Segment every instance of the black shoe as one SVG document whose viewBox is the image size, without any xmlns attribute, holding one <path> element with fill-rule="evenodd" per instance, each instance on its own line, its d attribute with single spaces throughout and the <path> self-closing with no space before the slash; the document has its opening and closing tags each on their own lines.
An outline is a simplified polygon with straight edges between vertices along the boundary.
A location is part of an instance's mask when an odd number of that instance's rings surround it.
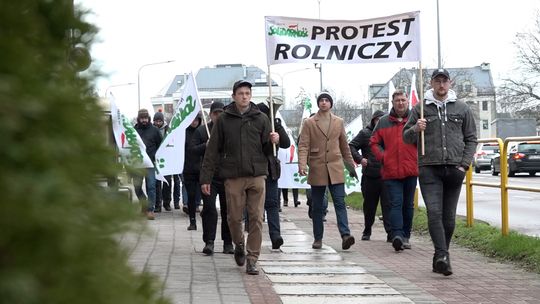
<svg viewBox="0 0 540 304">
<path fill-rule="evenodd" d="M 312 245 L 312 248 L 315 249 L 321 249 L 322 247 L 322 240 L 315 240 Z"/>
<path fill-rule="evenodd" d="M 196 224 L 190 224 L 187 228 L 187 230 L 197 230 L 197 228 Z"/>
<path fill-rule="evenodd" d="M 166 211 L 171 211 L 170 203 L 165 203 L 167 204 L 163 204 L 165 205 L 163 206 Z"/>
<path fill-rule="evenodd" d="M 259 271 L 256 265 L 256 262 L 249 260 L 248 259 L 246 266 L 246 273 L 250 275 L 258 275 L 259 273 Z"/>
<path fill-rule="evenodd" d="M 271 240 L 272 244 L 272 249 L 280 249 L 281 245 L 283 245 L 284 241 L 282 237 L 280 236 L 275 239 Z"/>
<path fill-rule="evenodd" d="M 301 203 L 300 201 L 295 201 L 294 203 L 294 207 L 298 207 Z"/>
<path fill-rule="evenodd" d="M 208 242 L 206 242 L 206 244 L 203 249 L 202 252 L 207 255 L 212 255 L 214 252 L 214 243 L 210 241 Z"/>
<path fill-rule="evenodd" d="M 234 250 L 232 243 L 228 243 L 223 245 L 223 253 L 226 254 L 234 254 L 235 251 Z"/>
<path fill-rule="evenodd" d="M 160 206 L 156 206 L 154 209 L 155 214 L 156 213 L 160 213 L 162 210 Z"/>
<path fill-rule="evenodd" d="M 246 258 L 246 257 L 243 244 L 239 244 L 241 245 L 236 245 L 236 247 L 234 253 L 235 262 L 236 262 L 238 266 L 242 266 L 245 264 Z"/>
<path fill-rule="evenodd" d="M 284 201 L 283 204 L 284 207 L 288 207 L 288 201 Z"/>
<path fill-rule="evenodd" d="M 353 236 L 349 235 L 344 235 L 342 238 L 342 249 L 344 250 L 348 250 L 354 243 L 355 245 L 355 239 Z"/>
<path fill-rule="evenodd" d="M 174 209 L 178 209 L 176 210 L 180 209 L 180 207 L 179 203 L 174 203 Z"/>
<path fill-rule="evenodd" d="M 396 251 L 400 251 L 404 250 L 403 245 L 403 239 L 399 236 L 395 236 L 392 241 L 392 245 L 395 250 Z"/>
<path fill-rule="evenodd" d="M 363 234 L 361 238 L 362 241 L 369 241 L 370 239 L 370 235 L 368 234 Z"/>
<path fill-rule="evenodd" d="M 433 272 L 444 274 L 442 275 L 447 276 L 454 274 L 451 267 L 449 258 L 447 255 L 437 257 L 434 261 L 433 270 Z"/>
<path fill-rule="evenodd" d="M 183 206 L 182 209 L 183 212 L 187 214 L 189 214 L 189 211 L 187 206 Z"/>
</svg>

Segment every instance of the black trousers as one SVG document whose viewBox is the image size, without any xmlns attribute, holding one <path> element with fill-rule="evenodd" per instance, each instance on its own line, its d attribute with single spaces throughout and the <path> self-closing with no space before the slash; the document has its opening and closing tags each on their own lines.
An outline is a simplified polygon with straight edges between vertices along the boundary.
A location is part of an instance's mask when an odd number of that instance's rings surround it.
<svg viewBox="0 0 540 304">
<path fill-rule="evenodd" d="M 185 186 L 187 191 L 188 197 L 188 212 L 190 220 L 190 224 L 196 224 L 196 216 L 197 198 L 200 197 L 200 187 L 198 179 L 189 179 L 184 176 L 185 182 Z"/>
<path fill-rule="evenodd" d="M 169 175 L 165 177 L 167 183 L 162 182 L 156 179 L 156 202 L 155 207 L 158 208 L 166 205 L 170 205 L 171 199 L 171 184 L 173 188 L 173 192 L 174 204 L 175 206 L 179 205 L 180 197 L 180 179 L 179 175 Z"/>
<path fill-rule="evenodd" d="M 387 191 L 385 191 L 383 182 L 381 178 L 376 178 L 362 175 L 361 184 L 361 189 L 364 200 L 363 207 L 365 226 L 363 234 L 367 235 L 371 235 L 371 229 L 373 224 L 374 224 L 376 212 L 379 201 L 381 202 L 381 207 L 382 211 L 384 228 L 387 234 L 391 233 L 390 216 L 389 214 L 390 206 L 387 194 Z"/>
<path fill-rule="evenodd" d="M 222 181 L 213 179 L 211 186 L 211 192 L 209 196 L 202 194 L 203 204 L 203 208 L 201 212 L 203 231 L 202 237 L 204 242 L 215 242 L 216 234 L 218 217 L 216 205 L 216 197 L 219 195 L 221 221 L 221 237 L 225 245 L 226 244 L 232 244 L 232 239 L 229 228 L 227 218 L 227 206 L 224 183 Z"/>
<path fill-rule="evenodd" d="M 299 189 L 295 188 L 292 189 L 293 197 L 293 202 L 297 202 L 298 201 Z M 284 189 L 281 189 L 281 193 L 278 193 L 281 194 L 282 192 L 283 198 L 283 200 L 286 202 L 288 202 L 288 189 L 286 188 L 282 188 Z M 280 201 L 280 197 L 278 197 L 278 201 Z"/>
</svg>

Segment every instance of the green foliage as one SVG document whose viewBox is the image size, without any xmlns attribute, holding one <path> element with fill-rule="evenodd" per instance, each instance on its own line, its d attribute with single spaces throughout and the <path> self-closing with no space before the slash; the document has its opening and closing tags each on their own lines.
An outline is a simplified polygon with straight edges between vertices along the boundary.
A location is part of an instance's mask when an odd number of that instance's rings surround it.
<svg viewBox="0 0 540 304">
<path fill-rule="evenodd" d="M 0 152 L 0 181 L 2 198 L 0 220 L 0 300 L 4 303 L 165 303 L 156 292 L 155 279 L 146 274 L 136 274 L 127 264 L 127 253 L 117 244 L 115 236 L 142 222 L 131 204 L 96 183 L 97 177 L 116 176 L 119 167 L 113 163 L 114 151 L 106 145 L 104 116 L 92 92 L 91 83 L 98 73 L 90 71 L 78 76 L 67 63 L 68 46 L 78 43 L 89 48 L 97 30 L 91 25 L 83 22 L 79 11 L 73 16 L 71 1 L 51 0 L 2 1 L 0 13 L 0 98 L 2 102 L 0 123 L 2 148 Z M 69 42 L 65 35 L 73 28 L 77 29 L 75 39 Z"/>
</svg>

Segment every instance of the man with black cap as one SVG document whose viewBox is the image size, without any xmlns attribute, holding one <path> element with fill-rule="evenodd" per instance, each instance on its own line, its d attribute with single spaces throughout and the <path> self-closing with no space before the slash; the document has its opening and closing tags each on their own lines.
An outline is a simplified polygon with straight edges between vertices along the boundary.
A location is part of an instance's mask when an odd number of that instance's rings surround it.
<svg viewBox="0 0 540 304">
<path fill-rule="evenodd" d="M 303 125 L 298 148 L 299 160 L 299 175 L 308 177 L 308 182 L 311 186 L 314 240 L 312 248 L 321 250 L 324 231 L 323 218 L 324 213 L 323 200 L 327 186 L 332 196 L 337 219 L 338 228 L 342 239 L 342 249 L 347 250 L 356 242 L 350 232 L 346 207 L 344 202 L 345 192 L 344 162 L 348 164 L 350 168 L 354 168 L 354 162 L 347 141 L 343 119 L 331 113 L 333 99 L 328 93 L 323 92 L 316 98 L 319 109 L 316 115 L 307 119 Z"/>
<path fill-rule="evenodd" d="M 242 79 L 234 83 L 232 97 L 234 101 L 224 108 L 224 112 L 219 116 L 212 130 L 205 154 L 200 176 L 201 192 L 209 196 L 211 192 L 211 183 L 217 168 L 219 168 L 219 174 L 224 180 L 227 203 L 228 222 L 235 248 L 234 255 L 237 265 L 242 266 L 246 263 L 246 273 L 253 275 L 260 274 L 256 264 L 261 251 L 262 235 L 262 217 L 264 208 L 265 188 L 265 180 L 268 173 L 268 163 L 267 156 L 273 153 L 272 144 L 279 143 L 279 135 L 275 132 L 271 132 L 270 121 L 251 100 L 251 83 Z M 244 209 L 246 208 L 250 222 L 247 243 L 245 239 L 242 225 Z M 246 261 L 246 248 L 247 250 L 247 264 Z"/>
<path fill-rule="evenodd" d="M 389 212 L 388 200 L 385 192 L 383 188 L 383 182 L 381 178 L 381 163 L 375 157 L 369 145 L 371 135 L 380 118 L 387 113 L 377 109 L 373 114 L 369 125 L 360 131 L 349 144 L 353 158 L 357 164 L 362 165 L 361 192 L 363 197 L 364 229 L 362 236 L 362 240 L 366 241 L 370 240 L 373 225 L 375 220 L 376 211 L 380 199 L 383 218 L 383 222 L 385 230 L 387 234 L 387 241 L 390 241 L 390 233 L 391 231 L 388 210 Z M 361 150 L 361 154 L 357 151 Z"/>
<path fill-rule="evenodd" d="M 135 191 L 138 198 L 141 203 L 148 199 L 148 207 L 144 207 L 147 218 L 151 220 L 155 219 L 154 210 L 156 199 L 156 185 L 155 170 L 153 166 L 152 168 L 146 168 L 146 174 L 144 175 L 135 174 L 133 180 Z M 134 127 L 143 141 L 146 147 L 146 152 L 153 163 L 155 163 L 155 154 L 162 140 L 160 133 L 158 128 L 151 124 L 148 110 L 144 109 L 138 110 L 137 122 Z M 142 184 L 143 178 L 145 178 L 146 190 L 147 197 L 142 190 Z"/>
<path fill-rule="evenodd" d="M 219 195 L 221 221 L 221 237 L 223 241 L 223 253 L 228 254 L 234 254 L 231 235 L 227 221 L 227 203 L 224 184 L 224 180 L 219 175 L 217 171 L 212 178 L 210 195 L 202 194 L 203 204 L 203 208 L 201 212 L 203 232 L 202 237 L 205 244 L 202 252 L 207 255 L 212 255 L 214 252 L 214 244 L 216 235 L 218 216 L 216 205 L 216 197 Z M 220 102 L 212 102 L 210 109 L 210 121 L 206 126 L 202 124 L 194 135 L 193 142 L 196 152 L 201 158 L 204 157 L 209 138 L 208 134 L 213 128 L 218 118 L 223 112 L 224 105 Z"/>
<path fill-rule="evenodd" d="M 449 253 L 449 248 L 455 225 L 456 208 L 465 174 L 471 164 L 477 143 L 476 127 L 472 111 L 466 103 L 457 99 L 455 92 L 450 89 L 451 83 L 449 72 L 445 69 L 440 68 L 433 71 L 431 79 L 431 89 L 425 93 L 424 101 L 424 118 L 420 118 L 420 104 L 416 105 L 403 131 L 403 138 L 405 142 L 418 144 L 419 181 L 422 194 L 427 209 L 428 219 L 428 227 L 435 251 L 433 258 L 433 272 L 440 273 L 446 276 L 453 274 L 450 262 Z M 425 153 L 421 153 L 420 134 L 423 130 L 425 142 Z"/>
</svg>

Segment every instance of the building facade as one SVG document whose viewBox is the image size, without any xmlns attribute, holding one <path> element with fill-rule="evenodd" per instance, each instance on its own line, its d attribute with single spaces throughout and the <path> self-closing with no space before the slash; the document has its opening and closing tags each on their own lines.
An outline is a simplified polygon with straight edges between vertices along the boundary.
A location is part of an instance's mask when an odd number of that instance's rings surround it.
<svg viewBox="0 0 540 304">
<path fill-rule="evenodd" d="M 235 82 L 239 80 L 246 80 L 253 84 L 252 91 L 252 101 L 256 103 L 265 101 L 269 94 L 269 90 L 267 77 L 267 73 L 258 67 L 239 64 L 222 64 L 212 67 L 206 67 L 199 70 L 195 77 L 198 89 L 199 97 L 205 109 L 209 108 L 211 103 L 217 101 L 223 102 L 226 105 L 232 102 L 232 87 Z M 186 82 L 188 74 L 183 74 L 179 75 L 175 75 L 168 85 L 166 85 L 163 91 L 150 99 L 155 112 L 162 110 L 167 121 L 169 121 L 173 114 L 176 106 L 181 97 L 184 84 Z M 281 95 L 282 90 L 274 80 L 271 80 L 273 96 L 283 98 Z"/>
</svg>

